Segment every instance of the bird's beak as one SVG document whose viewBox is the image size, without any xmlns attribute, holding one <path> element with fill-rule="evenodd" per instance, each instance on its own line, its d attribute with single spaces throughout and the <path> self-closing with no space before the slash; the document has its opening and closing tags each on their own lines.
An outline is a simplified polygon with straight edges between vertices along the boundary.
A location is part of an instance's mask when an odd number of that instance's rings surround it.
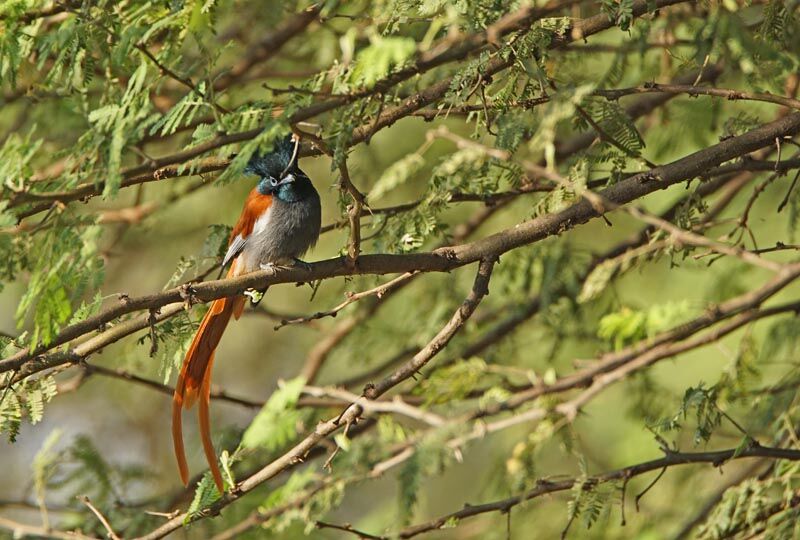
<svg viewBox="0 0 800 540">
<path fill-rule="evenodd" d="M 296 179 L 293 174 L 288 174 L 279 181 L 278 186 L 291 183 L 295 181 Z"/>
</svg>

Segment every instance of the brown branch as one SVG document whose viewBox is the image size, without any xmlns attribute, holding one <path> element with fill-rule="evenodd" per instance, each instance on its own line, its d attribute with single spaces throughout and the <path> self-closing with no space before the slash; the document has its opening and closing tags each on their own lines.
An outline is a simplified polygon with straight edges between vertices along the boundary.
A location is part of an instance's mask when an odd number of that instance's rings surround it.
<svg viewBox="0 0 800 540">
<path fill-rule="evenodd" d="M 678 243 L 697 246 L 706 247 L 715 252 L 737 258 L 749 264 L 773 271 L 778 271 L 782 268 L 781 264 L 760 257 L 755 253 L 741 248 L 737 246 L 733 246 L 712 240 L 706 237 L 678 227 L 664 220 L 651 215 L 632 206 L 625 209 L 630 215 L 640 220 L 666 232 Z"/>
<path fill-rule="evenodd" d="M 19 523 L 10 519 L 0 516 L 0 527 L 9 531 L 16 537 L 29 536 L 40 538 L 63 540 L 100 540 L 96 537 L 88 536 L 78 532 L 69 532 Z"/>
<path fill-rule="evenodd" d="M 635 95 L 660 93 L 677 94 L 686 94 L 692 97 L 706 96 L 723 98 L 733 102 L 738 100 L 764 102 L 782 106 L 792 109 L 800 110 L 800 100 L 790 97 L 767 93 L 748 92 L 730 89 L 689 85 L 649 83 L 642 86 L 616 89 L 600 89 L 593 91 L 590 95 L 599 96 L 615 101 L 623 97 Z M 550 102 L 552 98 L 548 95 L 533 99 L 507 105 L 512 108 L 531 108 Z M 446 114 L 464 114 L 485 109 L 483 105 L 466 105 L 446 109 Z M 441 110 L 431 110 L 423 109 L 410 114 L 430 120 L 436 119 L 444 114 Z M 495 105 L 488 103 L 490 108 Z"/>
<path fill-rule="evenodd" d="M 105 517 L 94 505 L 91 501 L 88 496 L 84 495 L 85 496 L 79 496 L 78 499 L 89 508 L 89 509 L 97 518 L 103 526 L 107 532 L 107 536 L 113 540 L 120 540 L 120 537 L 116 534 L 108 521 Z"/>
<path fill-rule="evenodd" d="M 86 374 L 91 375 L 97 374 L 102 376 L 134 383 L 153 389 L 166 395 L 172 396 L 174 393 L 174 388 L 170 386 L 135 374 L 120 368 L 114 369 L 87 363 L 83 363 L 81 366 Z M 211 389 L 210 398 L 249 408 L 261 408 L 265 402 L 261 401 L 250 400 L 242 397 L 233 396 L 222 390 Z"/>
<path fill-rule="evenodd" d="M 355 423 L 362 413 L 362 407 L 354 403 L 336 418 L 318 424 L 315 429 L 291 450 L 239 483 L 228 493 L 206 510 L 191 516 L 187 514 L 180 515 L 148 534 L 142 536 L 137 540 L 153 540 L 164 536 L 188 523 L 216 514 L 223 508 L 278 474 L 290 468 L 303 459 L 318 443 L 343 426 Z M 410 377 L 434 358 L 469 318 L 488 291 L 488 285 L 495 260 L 485 260 L 480 262 L 477 274 L 471 292 L 449 321 L 429 343 L 424 347 L 406 364 L 378 384 L 365 391 L 365 399 L 373 400 Z"/>
<path fill-rule="evenodd" d="M 772 316 L 794 310 L 800 307 L 800 303 L 778 306 L 759 312 L 751 312 L 722 331 L 716 330 L 701 339 L 695 341 L 688 347 L 678 343 L 673 344 L 676 348 L 669 352 L 662 351 L 658 358 L 664 358 L 693 349 L 720 339 L 733 330 L 755 320 L 765 317 Z M 448 446 L 455 451 L 467 440 L 483 437 L 486 433 L 492 433 L 516 425 L 544 418 L 548 413 L 546 409 L 537 408 L 522 415 L 505 420 L 500 420 L 487 424 L 483 423 L 476 425 L 474 430 L 466 436 L 456 437 L 448 442 Z M 418 440 L 417 436 L 399 448 L 394 456 L 375 466 L 369 474 L 370 478 L 377 477 L 408 459 L 414 454 L 414 448 Z M 557 407 L 556 412 L 563 414 L 569 414 L 575 410 L 575 403 L 580 401 L 584 406 L 588 400 L 597 395 L 597 392 L 590 392 L 586 399 L 582 393 L 569 403 Z M 460 425 L 473 419 L 481 418 L 482 414 L 474 414 L 463 417 L 453 419 L 445 426 Z M 642 356 L 646 356 L 650 339 L 643 341 L 632 348 L 638 347 Z M 560 387 L 556 391 L 561 392 L 577 386 L 570 385 L 561 387 L 556 383 L 551 388 Z M 755 305 L 761 301 L 758 297 L 751 297 L 751 305 Z M 673 330 L 664 333 L 673 335 L 681 326 Z M 646 365 L 651 365 L 654 357 L 650 357 Z M 728 314 L 721 314 L 719 320 L 728 316 Z M 658 344 L 660 335 L 653 340 Z M 493 411 L 494 415 L 502 409 L 498 409 Z M 712 307 L 709 311 L 715 311 Z M 602 358 L 597 362 L 603 362 Z M 255 521 L 259 523 L 264 521 Z"/>
<path fill-rule="evenodd" d="M 51 7 L 36 10 L 32 10 L 24 13 L 20 16 L 12 20 L 27 24 L 28 24 L 38 19 L 60 14 L 80 6 L 80 2 L 76 0 L 56 0 Z M 0 21 L 6 21 L 10 19 L 10 15 L 0 15 Z"/>
<path fill-rule="evenodd" d="M 756 101 L 770 103 L 794 109 L 800 110 L 800 100 L 789 97 L 767 93 L 747 92 L 737 90 L 689 85 L 649 83 L 642 86 L 618 89 L 596 90 L 592 94 L 604 97 L 610 100 L 617 100 L 625 96 L 649 93 L 662 93 L 685 94 L 693 97 L 702 96 L 720 97 L 731 101 L 736 100 Z"/>
<path fill-rule="evenodd" d="M 662 458 L 591 476 L 586 479 L 573 478 L 554 482 L 543 479 L 539 480 L 536 487 L 522 494 L 489 503 L 477 505 L 469 505 L 462 509 L 433 520 L 403 529 L 396 534 L 400 538 L 411 538 L 422 533 L 440 529 L 447 523 L 491 512 L 507 512 L 513 507 L 530 500 L 547 494 L 570 490 L 578 481 L 588 482 L 592 485 L 622 480 L 657 470 L 686 464 L 707 463 L 717 467 L 729 461 L 757 457 L 777 460 L 782 459 L 794 461 L 800 460 L 800 450 L 766 447 L 755 445 L 747 449 L 735 448 L 719 451 L 690 453 L 676 452 L 669 452 Z"/>
<path fill-rule="evenodd" d="M 276 330 L 287 325 L 300 324 L 328 317 L 336 317 L 341 310 L 353 303 L 367 297 L 374 296 L 380 300 L 384 295 L 413 277 L 415 273 L 409 272 L 371 289 L 356 293 L 346 293 L 346 299 L 342 302 L 329 310 L 315 313 L 313 315 L 281 320 L 279 324 L 275 326 Z"/>
<path fill-rule="evenodd" d="M 582 405 L 602 388 L 619 379 L 622 374 L 619 370 L 632 371 L 714 341 L 753 321 L 779 313 L 790 312 L 797 309 L 797 302 L 759 310 L 755 308 L 800 277 L 800 265 L 793 265 L 759 288 L 712 307 L 702 315 L 663 333 L 619 351 L 601 356 L 587 368 L 558 379 L 554 384 L 534 386 L 518 392 L 501 404 L 490 405 L 479 414 L 494 414 L 500 410 L 512 410 L 541 396 L 587 386 L 591 392 L 580 398 L 578 406 Z M 686 342 L 681 341 L 734 315 L 741 315 L 721 328 Z"/>
<path fill-rule="evenodd" d="M 347 275 L 447 271 L 489 257 L 496 257 L 511 250 L 563 232 L 600 215 L 597 208 L 584 199 L 561 211 L 536 218 L 476 241 L 423 253 L 400 255 L 365 255 L 360 257 L 358 266 L 354 268 L 341 259 L 331 259 L 310 265 L 309 269 L 279 268 L 251 273 L 239 278 L 180 286 L 163 292 L 136 298 L 125 298 L 94 316 L 65 328 L 46 346 L 39 346 L 33 352 L 26 348 L 0 362 L 0 373 L 18 368 L 20 377 L 80 358 L 74 354 L 53 352 L 32 365 L 25 363 L 48 350 L 68 342 L 125 314 L 144 309 L 157 309 L 167 304 L 186 301 L 207 301 L 242 293 L 247 289 L 288 282 L 305 282 Z M 736 137 L 729 138 L 717 144 L 658 168 L 633 176 L 597 193 L 614 204 L 624 204 L 653 192 L 694 177 L 726 161 L 772 144 L 775 138 L 797 134 L 800 130 L 800 113 L 795 113 Z"/>
<path fill-rule="evenodd" d="M 16 216 L 21 220 L 52 208 L 56 204 L 80 200 L 87 200 L 99 194 L 97 187 L 92 183 L 85 183 L 70 191 L 39 193 L 20 193 L 12 200 L 12 206 L 28 202 L 35 202 L 42 203 L 20 213 Z M 221 170 L 228 166 L 229 161 L 217 158 L 206 158 L 194 163 L 189 174 L 182 165 L 165 165 L 156 169 L 150 173 L 134 175 L 122 175 L 125 177 L 119 186 L 122 188 L 152 182 L 192 175 L 198 175 Z"/>
<path fill-rule="evenodd" d="M 340 190 L 351 197 L 352 203 L 347 206 L 347 212 L 350 229 L 350 238 L 348 244 L 348 263 L 354 267 L 358 264 L 358 260 L 361 250 L 361 220 L 362 210 L 365 203 L 365 197 L 352 183 L 346 162 L 346 157 L 343 157 L 338 166 L 340 173 Z"/>
<path fill-rule="evenodd" d="M 782 242 L 777 242 L 774 247 L 762 248 L 749 251 L 755 254 L 760 254 L 781 251 L 785 251 L 789 250 L 794 251 L 800 250 L 800 245 L 790 244 L 786 244 Z"/>
<path fill-rule="evenodd" d="M 352 201 L 347 207 L 347 211 L 350 233 L 350 237 L 347 250 L 347 262 L 350 266 L 355 267 L 361 250 L 361 218 L 362 210 L 366 202 L 365 196 L 355 186 L 351 180 L 347 163 L 347 158 L 345 154 L 336 164 L 340 174 L 338 187 L 341 193 L 349 196 Z M 312 141 L 313 145 L 333 160 L 337 158 L 325 142 L 317 136 L 297 130 L 299 135 Z"/>
<path fill-rule="evenodd" d="M 141 43 L 137 43 L 133 46 L 141 52 L 159 69 L 160 73 L 172 79 L 186 87 L 192 92 L 204 99 L 220 113 L 225 114 L 231 112 L 214 101 L 208 93 L 201 92 L 190 78 L 181 76 L 165 65 L 149 50 L 145 44 Z"/>
<path fill-rule="evenodd" d="M 24 378 L 29 374 L 60 365 L 79 362 L 84 358 L 133 333 L 150 327 L 153 318 L 148 313 L 118 324 L 83 341 L 68 350 L 52 353 L 46 358 L 34 358 L 26 365 L 26 369 L 17 370 L 11 382 L 16 383 Z M 182 302 L 161 307 L 155 318 L 157 323 L 177 314 L 185 308 Z M 80 335 L 89 333 L 100 327 L 99 325 L 89 329 Z M 30 373 L 25 374 L 29 369 Z"/>
<path fill-rule="evenodd" d="M 665 37 L 646 43 L 627 43 L 619 45 L 602 44 L 575 44 L 564 47 L 565 50 L 581 54 L 588 53 L 609 53 L 630 52 L 639 51 L 643 48 L 650 49 L 671 48 L 675 46 L 696 46 L 697 44 L 694 40 L 682 39 L 677 39 L 673 37 Z"/>
<path fill-rule="evenodd" d="M 321 529 L 329 528 L 331 529 L 343 531 L 351 534 L 362 540 L 382 540 L 386 537 L 372 535 L 354 528 L 349 524 L 340 525 L 321 521 L 316 521 L 315 524 L 316 528 Z"/>
<path fill-rule="evenodd" d="M 240 60 L 228 71 L 213 77 L 213 90 L 219 92 L 225 90 L 242 77 L 255 65 L 263 64 L 275 56 L 289 40 L 303 32 L 318 16 L 324 4 L 319 2 L 300 12 L 293 15 L 284 21 L 241 56 Z"/>
<path fill-rule="evenodd" d="M 432 57 L 423 56 L 418 62 L 378 82 L 368 91 L 317 103 L 295 112 L 286 120 L 291 124 L 296 124 L 354 101 L 373 94 L 383 92 L 413 76 L 448 62 L 461 59 L 491 40 L 487 36 L 497 37 L 528 27 L 536 20 L 570 4 L 575 0 L 563 0 L 541 9 L 526 7 L 497 21 L 484 32 L 472 35 L 463 40 L 463 45 L 454 47 L 448 40 L 444 45 L 444 51 L 436 47 L 432 49 Z M 212 150 L 228 145 L 252 139 L 262 132 L 258 129 L 224 135 L 175 154 L 154 159 L 152 163 L 131 168 L 123 171 L 123 187 L 130 186 L 135 177 L 137 183 L 162 179 L 170 176 L 174 165 L 188 161 Z M 445 96 L 449 90 L 453 77 L 448 77 L 409 97 L 400 104 L 383 111 L 375 120 L 354 129 L 349 146 L 363 142 L 376 131 L 390 126 L 399 120 Z M 41 199 L 64 202 L 92 197 L 102 192 L 104 186 L 101 182 L 84 184 L 69 192 L 37 194 L 19 193 L 12 198 L 9 208 Z M 613 23 L 604 13 L 575 22 L 572 31 L 550 43 L 550 48 L 556 48 L 568 43 L 578 36 L 587 37 L 612 27 Z M 636 17 L 648 12 L 649 8 L 661 8 L 685 2 L 687 0 L 658 0 L 651 2 L 641 0 L 634 3 L 631 14 Z M 496 57 L 486 63 L 483 75 L 489 77 L 511 66 L 516 59 L 513 54 L 505 58 Z M 22 219 L 48 209 L 51 205 L 41 204 L 18 214 L 18 218 Z M 320 149 L 300 153 L 306 156 L 319 155 Z M 220 168 L 226 167 L 229 161 L 221 159 Z M 175 169 L 174 176 L 179 174 Z"/>
<path fill-rule="evenodd" d="M 436 426 L 445 423 L 442 418 L 435 414 L 418 408 L 407 400 L 398 397 L 391 399 L 383 399 L 367 402 L 361 402 L 362 407 L 366 413 L 391 413 L 414 419 L 427 424 Z M 297 403 L 298 408 L 310 407 L 315 408 L 335 408 L 350 405 L 361 397 L 341 388 L 309 386 L 305 386 Z M 165 395 L 173 395 L 174 387 L 132 373 L 123 369 L 113 369 L 86 363 L 82 363 L 82 367 L 86 375 L 98 375 L 136 384 L 155 390 Z M 260 409 L 265 402 L 232 395 L 222 389 L 212 388 L 210 395 L 212 399 L 253 409 Z"/>
<path fill-rule="evenodd" d="M 302 391 L 304 395 L 320 398 L 327 398 L 338 400 L 337 405 L 348 404 L 348 405 L 357 404 L 366 413 L 390 413 L 407 417 L 434 427 L 442 426 L 446 423 L 444 418 L 430 411 L 421 409 L 412 405 L 398 396 L 391 399 L 365 399 L 361 396 L 340 388 L 326 387 L 305 386 Z"/>
<path fill-rule="evenodd" d="M 496 258 L 480 260 L 479 268 L 471 294 L 456 313 L 434 339 L 430 342 L 410 361 L 377 384 L 367 388 L 364 393 L 368 399 L 376 399 L 390 389 L 406 379 L 410 378 L 426 365 L 428 361 L 444 347 L 472 314 L 479 303 L 488 292 L 488 284 Z"/>
</svg>

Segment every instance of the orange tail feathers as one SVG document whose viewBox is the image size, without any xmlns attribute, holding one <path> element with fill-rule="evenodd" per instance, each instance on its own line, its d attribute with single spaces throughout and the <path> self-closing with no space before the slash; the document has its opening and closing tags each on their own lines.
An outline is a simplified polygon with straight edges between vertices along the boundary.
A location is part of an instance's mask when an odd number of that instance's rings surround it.
<svg viewBox="0 0 800 540">
<path fill-rule="evenodd" d="M 205 454 L 216 485 L 221 494 L 225 489 L 210 434 L 209 407 L 211 373 L 215 351 L 232 315 L 238 319 L 245 305 L 245 297 L 231 297 L 215 300 L 204 317 L 184 359 L 173 396 L 172 417 L 172 433 L 175 454 L 182 482 L 187 486 L 189 477 L 182 434 L 182 408 L 191 408 L 195 401 L 200 397 L 199 414 L 200 432 Z"/>
</svg>

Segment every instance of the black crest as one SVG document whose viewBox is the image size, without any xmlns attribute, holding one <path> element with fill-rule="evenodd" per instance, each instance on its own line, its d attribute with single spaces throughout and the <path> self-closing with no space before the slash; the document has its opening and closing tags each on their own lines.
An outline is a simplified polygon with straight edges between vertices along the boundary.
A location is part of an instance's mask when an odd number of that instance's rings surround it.
<svg viewBox="0 0 800 540">
<path fill-rule="evenodd" d="M 275 141 L 274 146 L 272 151 L 266 154 L 253 154 L 243 172 L 255 174 L 262 178 L 270 177 L 279 178 L 284 173 L 295 168 L 297 160 L 296 144 L 290 133 L 283 138 Z"/>
</svg>

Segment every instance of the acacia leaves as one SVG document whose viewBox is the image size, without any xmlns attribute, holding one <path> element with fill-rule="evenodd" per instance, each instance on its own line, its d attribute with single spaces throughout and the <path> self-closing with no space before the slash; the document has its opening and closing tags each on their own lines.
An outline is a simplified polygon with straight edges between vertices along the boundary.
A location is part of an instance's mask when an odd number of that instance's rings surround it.
<svg viewBox="0 0 800 540">
<path fill-rule="evenodd" d="M 23 420 L 27 418 L 30 424 L 36 424 L 43 419 L 45 404 L 52 400 L 58 392 L 54 378 L 49 376 L 33 380 L 27 380 L 11 386 L 7 381 L 3 385 L 3 391 L 0 395 L 0 434 L 4 434 L 11 443 L 15 442 L 20 430 Z"/>
<path fill-rule="evenodd" d="M 254 449 L 261 448 L 269 450 L 276 450 L 286 445 L 296 434 L 296 425 L 301 417 L 299 411 L 293 410 L 305 382 L 303 378 L 296 378 L 283 384 L 272 395 L 253 420 L 243 435 L 240 443 L 242 449 Z"/>
<path fill-rule="evenodd" d="M 29 313 L 33 314 L 33 331 L 28 342 L 35 344 L 49 344 L 60 327 L 69 320 L 75 305 L 83 296 L 85 292 L 95 290 L 103 279 L 103 261 L 98 255 L 98 242 L 103 231 L 97 226 L 88 226 L 81 231 L 67 227 L 62 228 L 54 227 L 36 243 L 32 246 L 29 256 L 37 263 L 31 274 L 28 287 L 17 308 L 16 317 L 21 325 Z"/>
<path fill-rule="evenodd" d="M 350 84 L 369 88 L 405 63 L 416 52 L 416 44 L 413 39 L 404 37 L 387 37 L 375 35 L 371 37 L 371 42 L 369 46 L 360 50 L 357 56 L 349 77 Z"/>
<path fill-rule="evenodd" d="M 65 424 L 33 458 L 31 504 L 68 509 L 40 521 L 46 533 L 130 537 L 186 533 L 191 537 L 321 534 L 315 526 L 371 537 L 407 537 L 449 527 L 440 536 L 525 535 L 532 521 L 541 536 L 618 536 L 618 513 L 641 488 L 655 501 L 627 514 L 627 536 L 674 535 L 674 496 L 699 509 L 723 486 L 713 465 L 747 456 L 772 460 L 773 468 L 725 494 L 698 534 L 705 537 L 794 532 L 798 468 L 774 455 L 792 456 L 800 414 L 795 275 L 797 248 L 791 242 L 799 214 L 792 96 L 797 84 L 797 2 L 679 2 L 652 0 L 538 2 L 409 0 L 227 3 L 211 0 L 58 2 L 26 0 L 0 6 L 0 285 L 12 304 L 3 323 L 0 429 L 11 440 L 7 469 L 31 457 L 27 436 L 53 419 Z M 208 474 L 180 493 L 161 425 L 175 375 L 207 302 L 228 285 L 194 283 L 216 278 L 230 232 L 231 226 L 256 178 L 243 173 L 248 160 L 290 132 L 300 135 L 302 165 L 322 196 L 325 234 L 309 257 L 322 279 L 311 287 L 274 286 L 262 304 L 229 327 L 219 347 L 213 390 L 214 439 L 228 492 L 221 497 Z M 75 432 L 73 418 L 103 433 L 97 445 Z M 636 478 L 660 470 L 660 462 L 692 473 Z M 605 204 L 601 195 L 636 203 L 636 211 Z M 788 206 L 788 231 L 776 226 L 775 209 Z M 261 392 L 280 376 L 289 379 L 270 395 Z M 481 259 L 479 279 L 462 265 Z M 189 458 L 199 460 L 201 447 L 191 440 Z M 156 449 L 140 461 L 139 443 Z M 641 174 L 654 167 L 682 174 Z M 764 267 L 745 270 L 757 256 Z"/>
<path fill-rule="evenodd" d="M 659 332 L 675 326 L 688 318 L 692 311 L 687 301 L 680 301 L 654 305 L 643 311 L 639 311 L 624 307 L 618 311 L 603 316 L 599 321 L 598 336 L 607 341 L 613 343 L 614 348 L 618 350 L 629 344 L 654 336 Z"/>
<path fill-rule="evenodd" d="M 256 415 L 242 435 L 238 449 L 232 455 L 225 450 L 220 456 L 221 468 L 229 485 L 235 485 L 231 470 L 233 464 L 249 453 L 258 450 L 272 452 L 283 448 L 295 438 L 302 414 L 294 408 L 305 383 L 303 378 L 296 378 L 289 381 L 279 383 L 279 387 Z M 194 516 L 219 499 L 221 496 L 209 471 L 201 479 L 196 486 L 193 499 L 187 511 L 187 522 Z M 305 486 L 311 480 L 307 475 L 299 474 L 292 484 L 298 488 Z M 289 493 L 284 493 L 280 495 L 276 494 L 267 501 L 267 507 L 277 504 L 282 498 L 287 497 Z"/>
</svg>

